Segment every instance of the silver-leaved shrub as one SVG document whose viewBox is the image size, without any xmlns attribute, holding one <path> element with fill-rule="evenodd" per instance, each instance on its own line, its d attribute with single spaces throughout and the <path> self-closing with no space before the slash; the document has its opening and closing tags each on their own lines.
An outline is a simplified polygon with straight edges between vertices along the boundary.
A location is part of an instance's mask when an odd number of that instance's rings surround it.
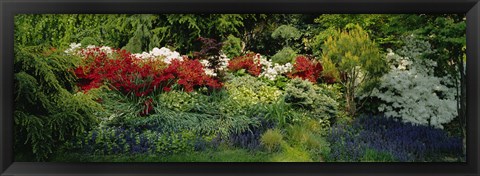
<svg viewBox="0 0 480 176">
<path fill-rule="evenodd" d="M 421 57 L 425 54 L 433 52 L 428 42 L 420 41 L 407 38 L 405 47 L 396 52 L 401 53 L 403 57 L 389 49 L 386 58 L 390 64 L 390 71 L 381 78 L 380 87 L 373 92 L 371 96 L 380 98 L 384 103 L 378 107 L 379 111 L 384 113 L 386 116 L 399 118 L 404 122 L 408 122 L 419 125 L 431 126 L 443 129 L 443 125 L 453 120 L 457 115 L 457 110 L 455 97 L 456 93 L 453 83 L 453 79 L 449 76 L 441 77 L 434 76 L 434 69 L 437 64 L 435 61 Z"/>
</svg>

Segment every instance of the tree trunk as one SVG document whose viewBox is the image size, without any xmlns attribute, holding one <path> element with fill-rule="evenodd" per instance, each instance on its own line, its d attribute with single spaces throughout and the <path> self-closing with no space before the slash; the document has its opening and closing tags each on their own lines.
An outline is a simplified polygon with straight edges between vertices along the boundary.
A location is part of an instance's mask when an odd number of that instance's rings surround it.
<svg viewBox="0 0 480 176">
<path fill-rule="evenodd" d="M 458 95 L 457 96 L 457 104 L 458 120 L 461 130 L 461 134 L 460 134 L 463 139 L 463 153 L 466 154 L 466 102 L 466 74 L 464 66 L 464 62 L 462 57 L 457 57 L 456 62 L 457 69 L 459 73 L 459 77 L 458 78 L 460 83 L 459 86 L 456 82 L 457 90 L 460 90 Z"/>
<path fill-rule="evenodd" d="M 349 115 L 354 116 L 356 113 L 356 106 L 354 94 L 354 88 L 350 87 L 352 86 L 347 85 L 346 90 L 346 95 L 345 93 L 346 99 L 346 108 Z"/>
</svg>

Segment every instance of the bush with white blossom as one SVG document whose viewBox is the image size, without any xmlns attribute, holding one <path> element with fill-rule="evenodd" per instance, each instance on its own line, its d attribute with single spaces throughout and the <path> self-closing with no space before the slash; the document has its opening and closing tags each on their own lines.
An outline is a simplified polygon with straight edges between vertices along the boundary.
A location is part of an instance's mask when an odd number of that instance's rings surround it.
<svg viewBox="0 0 480 176">
<path fill-rule="evenodd" d="M 263 77 L 267 78 L 272 81 L 276 79 L 278 75 L 281 75 L 292 71 L 293 66 L 291 63 L 287 63 L 282 65 L 277 63 L 274 63 L 270 60 L 269 60 L 265 57 L 258 54 L 256 58 L 260 60 L 260 64 L 262 65 L 262 71 L 259 77 Z"/>
<path fill-rule="evenodd" d="M 217 76 L 216 70 L 217 71 L 223 71 L 227 69 L 228 63 L 230 60 L 226 55 L 222 53 L 219 57 L 218 59 L 219 59 L 217 66 L 218 67 L 214 69 L 209 67 L 213 66 L 212 65 L 209 60 L 205 59 L 200 60 L 200 61 L 204 67 L 204 70 L 207 75 L 212 76 Z"/>
<path fill-rule="evenodd" d="M 165 47 L 160 48 L 154 47 L 149 53 L 145 52 L 134 54 L 133 55 L 141 59 L 148 59 L 153 60 L 162 59 L 165 63 L 169 64 L 174 60 L 178 60 L 183 61 L 183 57 L 179 53 L 175 51 L 171 51 L 171 50 Z"/>
<path fill-rule="evenodd" d="M 422 57 L 422 53 L 431 52 L 429 42 L 416 41 L 414 42 L 407 42 L 407 46 L 398 52 L 405 54 L 403 58 L 389 49 L 386 58 L 390 63 L 390 72 L 381 78 L 380 87 L 372 93 L 372 97 L 377 97 L 385 102 L 378 107 L 379 111 L 384 112 L 386 116 L 400 118 L 404 122 L 408 122 L 419 125 L 432 126 L 438 128 L 443 128 L 443 124 L 450 123 L 457 115 L 455 95 L 456 91 L 452 85 L 453 79 L 450 77 L 436 77 L 433 72 L 434 67 L 436 67 L 436 62 Z"/>
</svg>

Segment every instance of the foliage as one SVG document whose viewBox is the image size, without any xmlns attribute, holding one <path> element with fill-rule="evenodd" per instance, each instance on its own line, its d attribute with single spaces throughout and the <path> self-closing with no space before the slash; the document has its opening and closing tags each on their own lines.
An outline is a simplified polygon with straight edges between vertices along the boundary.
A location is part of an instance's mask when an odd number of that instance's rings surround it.
<svg viewBox="0 0 480 176">
<path fill-rule="evenodd" d="M 55 47 L 61 47 L 67 45 L 72 42 L 77 42 L 85 39 L 84 42 L 91 44 L 104 41 L 94 39 L 100 39 L 101 30 L 97 30 L 99 25 L 103 23 L 105 20 L 114 18 L 118 15 L 105 15 L 101 16 L 89 14 L 72 14 L 68 15 L 50 14 L 21 14 L 15 16 L 15 45 L 28 46 L 47 45 Z M 88 39 L 91 42 L 87 42 Z"/>
<path fill-rule="evenodd" d="M 330 150 L 330 145 L 322 135 L 323 131 L 328 129 L 323 129 L 317 128 L 321 125 L 315 120 L 312 119 L 305 122 L 298 124 L 290 125 L 287 129 L 287 136 L 288 142 L 294 146 L 303 148 L 308 151 L 314 156 L 320 156 L 325 157 L 329 154 Z M 304 125 L 314 125 L 317 129 L 312 129 L 311 126 L 306 128 Z"/>
<path fill-rule="evenodd" d="M 174 90 L 172 91 L 160 94 L 156 100 L 157 100 L 161 102 L 161 106 L 166 106 L 164 107 L 175 111 L 187 112 L 192 110 L 196 107 L 194 106 L 199 103 L 199 100 L 195 97 L 196 92 L 190 93 L 179 91 Z"/>
<path fill-rule="evenodd" d="M 302 148 L 289 146 L 288 144 L 282 142 L 281 149 L 283 149 L 279 152 L 273 153 L 273 154 L 272 158 L 268 161 L 275 162 L 310 162 L 314 161 L 310 155 L 309 152 Z"/>
<path fill-rule="evenodd" d="M 441 16 L 436 14 L 422 15 L 400 14 L 323 14 L 315 18 L 314 21 L 320 29 L 316 36 L 314 36 L 313 46 L 313 51 L 316 56 L 321 56 L 321 51 L 320 49 L 328 37 L 334 34 L 337 29 L 352 29 L 357 25 L 366 30 L 372 40 L 376 42 L 383 48 L 395 48 L 401 46 L 403 43 L 399 38 L 417 31 L 425 26 L 425 24 L 429 24 L 428 17 Z"/>
<path fill-rule="evenodd" d="M 292 107 L 289 104 L 285 103 L 285 99 L 279 99 L 278 101 L 270 104 L 264 105 L 265 111 L 265 116 L 264 118 L 268 121 L 274 122 L 276 124 L 280 127 L 283 127 L 292 122 L 299 116 L 299 113 L 296 113 Z"/>
<path fill-rule="evenodd" d="M 385 112 L 385 116 L 401 118 L 403 122 L 410 122 L 414 124 L 432 126 L 439 128 L 443 128 L 443 124 L 450 123 L 457 115 L 456 108 L 455 92 L 454 88 L 450 88 L 451 81 L 449 77 L 440 78 L 433 75 L 436 62 L 431 60 L 422 58 L 422 53 L 426 53 L 431 52 L 430 45 L 426 42 L 417 42 L 410 45 L 416 44 L 414 50 L 404 51 L 405 57 L 397 55 L 391 51 L 387 56 L 387 60 L 391 61 L 391 71 L 382 77 L 378 90 L 372 96 L 377 97 L 384 102 L 378 108 L 380 112 Z"/>
<path fill-rule="evenodd" d="M 261 103 L 269 104 L 270 103 L 275 103 L 280 97 L 282 93 L 278 88 L 270 86 L 254 77 L 247 75 L 239 77 L 236 77 L 226 83 L 225 86 L 231 100 L 238 103 L 238 108 L 242 108 L 252 106 Z"/>
<path fill-rule="evenodd" d="M 222 54 L 221 50 L 222 48 L 223 43 L 219 42 L 218 43 L 215 39 L 199 37 L 198 40 L 203 43 L 202 44 L 201 50 L 193 53 L 194 57 L 203 61 L 209 64 L 203 64 L 204 67 L 213 71 L 215 75 L 223 75 L 223 70 L 222 65 L 223 65 L 221 56 Z"/>
<path fill-rule="evenodd" d="M 136 129 L 143 130 L 147 129 L 171 133 L 186 130 L 194 132 L 195 134 L 208 135 L 219 135 L 222 139 L 227 137 L 232 133 L 240 133 L 259 125 L 260 121 L 255 115 L 256 111 L 248 109 L 239 109 L 239 106 L 231 100 L 227 93 L 223 92 L 213 92 L 209 95 L 205 95 L 198 93 L 182 93 L 178 92 L 162 94 L 153 99 L 153 111 L 156 112 L 144 117 L 139 117 L 138 110 L 142 108 L 141 101 L 136 103 L 114 93 L 109 93 L 109 97 L 104 98 L 105 106 L 111 107 L 110 115 L 107 114 L 105 125 L 110 126 L 124 127 L 130 129 Z M 179 96 L 188 101 L 181 104 L 177 103 L 172 105 L 170 101 L 160 101 L 171 97 L 169 96 Z"/>
<path fill-rule="evenodd" d="M 244 14 L 246 15 L 238 14 L 169 14 L 165 15 L 166 20 L 161 22 L 162 29 L 166 31 L 163 36 L 163 41 L 161 42 L 171 43 L 183 52 L 195 50 L 193 43 L 199 37 L 215 38 L 217 40 L 223 40 L 230 34 L 236 35 L 243 31 L 243 28 L 247 20 L 251 20 L 255 21 L 256 19 L 254 15 Z"/>
<path fill-rule="evenodd" d="M 363 162 L 395 162 L 395 158 L 390 153 L 386 152 L 381 152 L 368 148 L 367 148 L 364 155 L 361 159 L 360 161 Z"/>
<path fill-rule="evenodd" d="M 300 31 L 296 28 L 290 25 L 282 25 L 280 26 L 272 32 L 271 36 L 275 39 L 280 38 L 285 40 L 285 44 L 288 48 L 289 44 L 289 41 L 298 39 L 302 36 L 301 35 Z"/>
<path fill-rule="evenodd" d="M 330 160 L 343 161 L 360 161 L 366 155 L 367 147 L 378 152 L 392 155 L 396 161 L 417 161 L 421 162 L 425 161 L 436 160 L 436 157 L 441 156 L 450 155 L 454 157 L 458 157 L 462 156 L 462 140 L 458 137 L 450 137 L 445 131 L 431 127 L 421 126 L 417 126 L 410 123 L 403 123 L 391 118 L 372 116 L 363 116 L 357 118 L 352 126 L 337 125 L 331 129 L 331 133 L 328 137 L 328 141 L 332 144 L 332 152 L 330 156 Z"/>
<path fill-rule="evenodd" d="M 357 26 L 349 31 L 340 31 L 334 36 L 327 39 L 324 46 L 322 57 L 325 75 L 332 76 L 345 88 L 345 92 L 346 106 L 347 110 L 350 115 L 355 115 L 357 111 L 357 105 L 355 98 L 360 88 L 371 81 L 375 81 L 387 71 L 387 66 L 385 60 L 381 57 L 379 49 L 375 43 L 371 41 L 367 33 L 361 28 L 361 27 Z M 367 92 L 372 90 L 363 90 Z"/>
<path fill-rule="evenodd" d="M 53 160 L 53 162 L 270 162 L 270 157 L 268 153 L 262 152 L 253 152 L 243 149 L 236 149 L 224 148 L 226 149 L 218 150 L 211 149 L 204 151 L 196 151 L 185 153 L 172 154 L 166 155 L 150 154 L 148 153 L 131 155 L 131 154 L 102 155 L 92 155 L 73 153 L 66 153 L 62 155 L 56 156 Z"/>
<path fill-rule="evenodd" d="M 137 131 L 129 129 L 113 127 L 113 128 L 96 129 L 88 132 L 81 136 L 72 140 L 72 141 L 66 143 L 65 148 L 67 150 L 85 154 L 102 155 L 120 154 L 122 153 L 137 154 L 148 153 L 164 155 L 193 151 L 194 147 L 195 135 L 188 131 L 173 133 L 160 133 L 156 131 L 147 130 L 145 131 Z"/>
<path fill-rule="evenodd" d="M 242 42 L 240 38 L 238 38 L 233 35 L 229 35 L 225 41 L 224 40 L 222 50 L 228 58 L 233 58 L 241 55 L 243 52 Z"/>
<path fill-rule="evenodd" d="M 271 59 L 273 63 L 284 64 L 288 63 L 293 62 L 296 56 L 297 56 L 297 52 L 291 48 L 289 47 L 285 47 L 280 50 L 274 55 L 271 58 Z"/>
<path fill-rule="evenodd" d="M 265 133 L 265 131 L 269 129 L 274 128 L 275 124 L 267 121 L 263 121 L 257 126 L 253 126 L 251 127 L 247 130 L 243 132 L 239 133 L 232 133 L 229 137 L 230 144 L 236 147 L 238 147 L 246 149 L 252 151 L 260 149 L 260 138 L 263 133 Z"/>
<path fill-rule="evenodd" d="M 229 34 L 238 35 L 256 26 L 252 25 L 245 26 L 245 23 L 254 22 L 260 19 L 262 15 L 244 14 L 163 14 L 159 15 L 149 14 L 51 14 L 29 15 L 19 15 L 15 17 L 16 34 L 15 39 L 16 43 L 23 45 L 28 45 L 49 44 L 55 47 L 64 46 L 70 43 L 82 41 L 85 38 L 94 39 L 95 42 L 85 42 L 89 44 L 100 43 L 117 48 L 122 48 L 134 53 L 150 50 L 156 46 L 160 45 L 165 46 L 171 46 L 183 53 L 195 50 L 195 40 L 199 37 L 203 37 L 214 38 L 218 40 L 225 40 Z"/>
<path fill-rule="evenodd" d="M 32 47 L 15 47 L 14 74 L 14 98 L 15 107 L 14 116 L 15 151 L 23 152 L 27 161 L 36 160 L 46 160 L 61 143 L 74 137 L 91 128 L 97 121 L 94 112 L 101 111 L 100 106 L 93 100 L 97 98 L 92 94 L 76 93 L 73 92 L 75 77 L 69 70 L 75 67 L 78 63 L 79 59 L 66 56 L 61 52 L 51 50 L 48 47 L 38 46 Z"/>
<path fill-rule="evenodd" d="M 254 161 L 259 162 L 326 161 L 385 162 L 408 161 L 465 161 L 465 140 L 461 140 L 465 133 L 465 14 L 455 14 L 252 14 L 41 14 L 15 15 L 15 58 L 14 62 L 15 98 L 14 124 L 16 161 L 48 160 L 52 161 L 141 161 L 145 162 L 172 161 Z M 394 53 L 386 48 L 401 48 Z M 359 115 L 366 112 L 376 114 L 367 116 Z M 454 133 L 445 132 L 453 129 L 458 130 Z"/>
<path fill-rule="evenodd" d="M 310 59 L 304 56 L 299 56 L 295 58 L 295 63 L 293 67 L 294 67 L 292 72 L 287 75 L 291 78 L 296 78 L 296 77 L 300 78 L 304 80 L 307 80 L 313 83 L 316 83 L 318 78 L 319 78 L 323 70 L 322 64 L 312 59 Z"/>
<path fill-rule="evenodd" d="M 260 139 L 261 144 L 266 148 L 268 152 L 272 152 L 280 150 L 282 148 L 280 148 L 283 141 L 283 136 L 280 131 L 281 130 L 275 129 L 270 129 L 263 133 Z"/>
<path fill-rule="evenodd" d="M 314 85 L 310 82 L 306 81 L 296 78 L 291 81 L 285 88 L 285 101 L 295 107 L 310 111 L 311 113 L 310 115 L 318 119 L 329 119 L 333 117 L 337 114 L 338 109 L 338 104 L 333 98 L 329 97 L 322 93 L 322 88 L 318 87 Z"/>
<path fill-rule="evenodd" d="M 426 21 L 428 22 L 419 29 L 420 38 L 429 41 L 437 52 L 432 54 L 429 58 L 434 58 L 438 65 L 435 69 L 435 75 L 439 77 L 443 75 L 445 70 L 456 81 L 454 81 L 457 93 L 457 108 L 458 116 L 457 120 L 463 136 L 464 138 L 464 144 L 466 147 L 466 103 L 467 95 L 466 91 L 467 87 L 466 70 L 466 25 L 466 18 L 465 14 L 450 14 L 446 15 L 429 16 Z"/>
</svg>

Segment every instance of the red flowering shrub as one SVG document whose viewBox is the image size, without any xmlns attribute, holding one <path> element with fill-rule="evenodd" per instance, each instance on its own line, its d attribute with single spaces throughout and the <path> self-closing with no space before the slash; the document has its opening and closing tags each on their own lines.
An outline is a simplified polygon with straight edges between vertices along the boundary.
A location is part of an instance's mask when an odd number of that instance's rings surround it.
<svg viewBox="0 0 480 176">
<path fill-rule="evenodd" d="M 155 61 L 148 61 L 140 60 L 124 50 L 114 50 L 113 55 L 107 55 L 98 48 L 94 48 L 85 52 L 85 65 L 77 68 L 75 73 L 79 79 L 78 85 L 85 91 L 98 87 L 106 81 L 113 88 L 127 95 L 131 93 L 138 97 L 145 96 L 158 89 L 165 91 L 169 91 L 172 85 L 176 83 L 184 88 L 184 90 L 189 92 L 198 87 L 205 86 L 212 88 L 221 88 L 222 84 L 204 73 L 202 64 L 196 60 L 192 60 L 184 59 L 184 61 L 174 60 L 167 68 L 163 69 L 163 66 L 158 66 L 159 63 Z M 113 56 L 115 58 L 109 58 Z"/>
<path fill-rule="evenodd" d="M 74 70 L 75 74 L 79 78 L 78 85 L 83 91 L 87 91 L 93 88 L 97 88 L 105 83 L 113 89 L 115 89 L 126 95 L 134 95 L 138 97 L 146 96 L 157 90 L 170 91 L 173 85 L 177 84 L 183 88 L 183 90 L 190 92 L 196 88 L 206 86 L 215 89 L 223 87 L 221 83 L 213 78 L 205 74 L 202 64 L 197 60 L 190 60 L 184 57 L 184 61 L 174 60 L 166 69 L 164 64 L 157 61 L 145 60 L 141 60 L 132 55 L 128 52 L 124 50 L 115 50 L 110 54 L 103 52 L 97 47 L 97 48 L 82 51 L 85 57 L 83 66 L 80 66 Z M 140 113 L 141 117 L 153 113 L 153 100 L 150 98 L 144 102 L 144 108 Z"/>
<path fill-rule="evenodd" d="M 234 59 L 230 60 L 228 65 L 228 69 L 232 71 L 237 71 L 243 69 L 244 69 L 249 73 L 254 76 L 259 76 L 261 72 L 261 68 L 260 61 L 255 59 L 256 55 L 255 53 L 248 53 L 247 55 L 243 56 L 235 57 Z"/>
<path fill-rule="evenodd" d="M 182 86 L 185 91 L 190 92 L 199 87 L 206 86 L 216 89 L 221 88 L 222 84 L 220 82 L 205 74 L 202 64 L 198 60 L 194 60 L 184 59 L 184 61 L 174 60 L 172 62 L 163 72 L 161 76 L 165 79 L 177 79 L 176 83 L 181 86 Z M 166 89 L 170 90 L 170 86 L 166 87 Z"/>
<path fill-rule="evenodd" d="M 294 67 L 292 72 L 288 74 L 288 77 L 293 78 L 299 77 L 300 78 L 304 80 L 308 80 L 313 83 L 316 83 L 318 78 L 320 77 L 321 73 L 323 70 L 323 66 L 318 62 L 312 59 L 310 59 L 304 56 L 298 56 L 295 60 L 295 62 Z"/>
<path fill-rule="evenodd" d="M 111 88 L 118 90 L 124 94 L 128 94 L 132 93 L 138 97 L 146 95 L 150 93 L 163 82 L 160 81 L 153 82 L 154 78 L 160 74 L 159 70 L 155 69 L 149 64 L 143 64 L 141 65 L 136 63 L 137 58 L 133 57 L 131 54 L 124 50 L 114 50 L 114 58 L 110 58 L 105 52 L 101 52 L 99 48 L 95 48 L 85 52 L 85 65 L 78 67 L 75 71 L 75 73 L 79 79 L 79 86 L 85 91 L 101 86 L 104 82 L 108 82 Z"/>
</svg>

